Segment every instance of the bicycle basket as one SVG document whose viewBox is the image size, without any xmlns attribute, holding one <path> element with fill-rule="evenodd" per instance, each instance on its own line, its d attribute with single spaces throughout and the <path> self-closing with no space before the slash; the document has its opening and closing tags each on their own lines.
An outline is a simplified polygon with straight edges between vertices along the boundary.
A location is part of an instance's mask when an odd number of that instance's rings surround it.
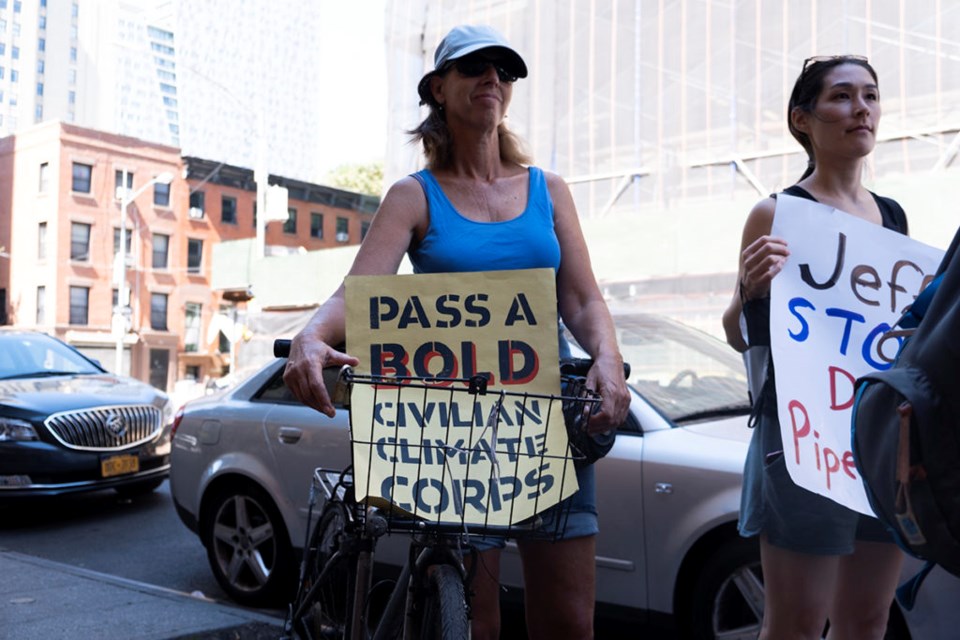
<svg viewBox="0 0 960 640">
<path fill-rule="evenodd" d="M 403 521 L 414 521 L 419 529 L 432 527 L 509 536 L 533 535 L 536 516 L 556 504 L 569 504 L 567 498 L 578 489 L 574 464 L 576 454 L 570 449 L 563 413 L 589 414 L 598 397 L 589 393 L 579 397 L 488 389 L 485 377 L 465 379 L 374 376 L 345 372 L 351 392 L 351 435 L 356 499 L 369 504 L 390 508 L 392 529 L 408 527 Z M 538 535 L 558 536 L 566 517 L 551 518 L 554 531 Z"/>
</svg>

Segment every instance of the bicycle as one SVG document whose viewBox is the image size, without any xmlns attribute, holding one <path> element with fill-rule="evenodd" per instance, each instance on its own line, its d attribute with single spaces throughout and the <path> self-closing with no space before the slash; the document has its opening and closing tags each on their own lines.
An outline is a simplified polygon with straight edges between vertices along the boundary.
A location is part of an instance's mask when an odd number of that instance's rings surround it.
<svg viewBox="0 0 960 640">
<path fill-rule="evenodd" d="M 343 470 L 315 469 L 311 482 L 307 530 L 296 595 L 288 608 L 284 637 L 311 640 L 324 638 L 384 640 L 388 638 L 432 638 L 458 640 L 470 637 L 470 586 L 479 562 L 471 538 L 478 535 L 556 538 L 563 530 L 565 516 L 557 518 L 554 526 L 545 530 L 539 515 L 505 525 L 469 519 L 462 497 L 453 510 L 462 514 L 458 519 L 443 521 L 439 507 L 435 518 L 400 509 L 394 504 L 371 504 L 371 500 L 357 499 L 353 467 Z M 600 397 L 582 384 L 590 360 L 570 359 L 561 368 L 562 388 L 573 395 L 519 393 L 488 391 L 495 399 L 489 412 L 470 411 L 475 427 L 491 434 L 491 442 L 498 443 L 497 432 L 504 420 L 504 403 L 511 399 L 526 408 L 539 401 L 546 402 L 547 429 L 554 404 L 561 403 L 564 428 L 584 429 L 588 415 L 599 407 Z M 350 400 L 356 385 L 365 385 L 376 395 L 396 392 L 399 404 L 400 393 L 416 390 L 423 398 L 419 416 L 426 415 L 429 394 L 439 392 L 451 395 L 468 394 L 475 399 L 488 393 L 486 377 L 467 378 L 392 377 L 361 375 L 346 367 L 340 371 L 335 397 L 351 410 L 351 440 L 372 457 L 376 447 L 384 447 L 382 440 L 365 439 L 353 423 L 354 411 Z M 372 584 L 375 547 L 382 536 L 395 533 L 411 537 L 406 561 L 396 581 Z M 423 459 L 464 453 L 454 445 L 420 443 L 417 477 L 421 477 Z M 560 456 L 539 450 L 535 455 L 569 462 L 583 456 L 572 446 Z M 314 509 L 321 494 L 325 503 L 315 526 L 310 530 Z M 289 341 L 276 341 L 275 355 L 285 357 L 289 348 Z M 369 486 L 362 493 L 370 496 Z M 392 446 L 400 447 L 396 437 Z M 381 599 L 389 591 L 385 604 Z"/>
</svg>

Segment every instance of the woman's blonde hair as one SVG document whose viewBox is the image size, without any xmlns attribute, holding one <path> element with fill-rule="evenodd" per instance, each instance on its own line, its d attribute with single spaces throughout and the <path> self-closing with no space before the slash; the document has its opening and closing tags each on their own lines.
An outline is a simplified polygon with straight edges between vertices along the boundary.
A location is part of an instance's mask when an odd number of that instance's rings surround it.
<svg viewBox="0 0 960 640">
<path fill-rule="evenodd" d="M 442 107 L 430 105 L 430 113 L 415 129 L 408 131 L 413 143 L 421 142 L 426 160 L 426 169 L 439 170 L 451 167 L 453 160 L 453 138 L 447 125 Z M 501 161 L 523 165 L 532 164 L 532 158 L 527 151 L 521 138 L 510 131 L 505 122 L 501 122 L 498 126 L 499 147 Z"/>
</svg>

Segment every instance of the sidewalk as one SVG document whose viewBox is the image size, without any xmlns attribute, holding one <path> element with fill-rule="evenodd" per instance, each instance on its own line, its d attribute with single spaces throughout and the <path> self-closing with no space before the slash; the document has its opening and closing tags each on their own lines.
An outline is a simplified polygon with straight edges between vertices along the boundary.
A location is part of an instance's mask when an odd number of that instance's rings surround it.
<svg viewBox="0 0 960 640">
<path fill-rule="evenodd" d="M 63 640 L 99 638 L 134 640 L 275 640 L 281 636 L 283 621 L 274 617 L 155 586 L 0 549 L 0 640 Z"/>
</svg>

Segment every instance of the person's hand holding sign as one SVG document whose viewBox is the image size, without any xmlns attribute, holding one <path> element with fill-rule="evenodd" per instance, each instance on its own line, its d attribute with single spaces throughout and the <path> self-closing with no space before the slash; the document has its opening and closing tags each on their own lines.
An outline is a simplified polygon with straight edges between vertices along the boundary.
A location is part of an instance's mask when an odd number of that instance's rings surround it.
<svg viewBox="0 0 960 640">
<path fill-rule="evenodd" d="M 781 271 L 789 253 L 786 242 L 782 239 L 768 235 L 762 235 L 757 238 L 744 249 L 741 257 L 742 267 L 740 285 L 740 294 L 743 301 L 764 297 L 769 293 L 771 280 Z"/>
</svg>

